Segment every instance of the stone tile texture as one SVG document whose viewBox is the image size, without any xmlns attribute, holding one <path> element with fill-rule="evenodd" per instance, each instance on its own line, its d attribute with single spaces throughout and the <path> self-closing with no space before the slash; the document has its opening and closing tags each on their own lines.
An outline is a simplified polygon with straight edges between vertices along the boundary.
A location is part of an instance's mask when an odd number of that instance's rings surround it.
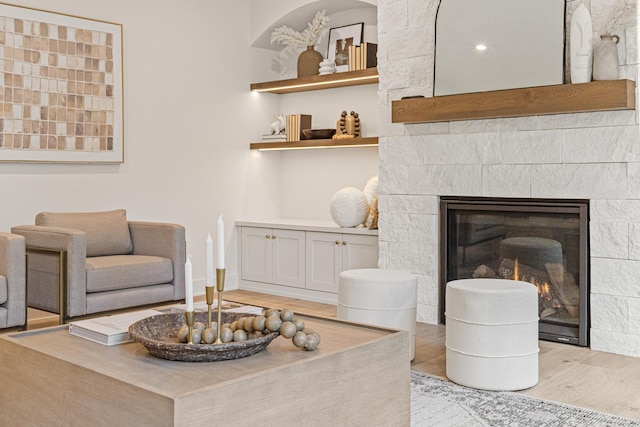
<svg viewBox="0 0 640 427">
<path fill-rule="evenodd" d="M 476 196 L 569 199 L 589 199 L 590 205 L 591 349 L 640 357 L 640 158 L 640 132 L 638 110 L 598 112 L 425 124 L 391 123 L 391 102 L 407 95 L 433 96 L 435 22 L 438 0 L 379 0 L 379 42 L 385 55 L 379 58 L 381 120 L 380 177 L 380 267 L 410 271 L 419 277 L 418 321 L 436 323 L 439 317 L 438 196 Z M 622 33 L 619 47 L 621 77 L 638 81 L 638 30 L 633 26 Z M 594 15 L 594 30 L 602 24 L 605 15 L 615 4 L 615 0 L 592 0 L 587 3 Z M 566 12 L 570 14 L 575 5 L 569 4 Z"/>
</svg>

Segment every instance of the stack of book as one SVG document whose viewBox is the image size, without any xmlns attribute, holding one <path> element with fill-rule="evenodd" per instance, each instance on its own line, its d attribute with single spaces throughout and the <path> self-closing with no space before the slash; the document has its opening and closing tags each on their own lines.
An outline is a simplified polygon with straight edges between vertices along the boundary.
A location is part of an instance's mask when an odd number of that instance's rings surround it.
<svg viewBox="0 0 640 427">
<path fill-rule="evenodd" d="M 377 44 L 371 43 L 363 43 L 357 47 L 353 45 L 348 47 L 348 55 L 349 71 L 353 71 L 377 67 Z"/>
<path fill-rule="evenodd" d="M 69 333 L 101 344 L 109 346 L 132 341 L 128 332 L 129 326 L 138 321 L 147 317 L 164 314 L 162 312 L 154 310 L 143 310 L 106 316 L 90 319 L 75 321 L 69 323 Z"/>
<path fill-rule="evenodd" d="M 262 141 L 265 142 L 283 142 L 287 141 L 287 136 L 284 132 L 279 134 L 263 134 L 262 137 Z"/>
<path fill-rule="evenodd" d="M 305 114 L 294 114 L 286 116 L 286 142 L 299 141 L 305 139 L 302 132 L 303 129 L 311 129 L 312 116 Z"/>
</svg>

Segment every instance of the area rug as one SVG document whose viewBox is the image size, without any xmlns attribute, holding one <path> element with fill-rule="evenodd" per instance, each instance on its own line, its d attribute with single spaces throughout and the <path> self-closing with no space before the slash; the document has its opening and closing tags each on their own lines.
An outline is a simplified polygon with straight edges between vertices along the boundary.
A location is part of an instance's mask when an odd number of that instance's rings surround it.
<svg viewBox="0 0 640 427">
<path fill-rule="evenodd" d="M 478 427 L 482 426 L 501 427 L 590 427 L 615 427 L 640 426 L 640 420 L 634 420 L 564 404 L 533 398 L 512 392 L 499 392 L 478 390 L 461 386 L 435 377 L 411 371 L 411 425 L 418 427 Z"/>
</svg>

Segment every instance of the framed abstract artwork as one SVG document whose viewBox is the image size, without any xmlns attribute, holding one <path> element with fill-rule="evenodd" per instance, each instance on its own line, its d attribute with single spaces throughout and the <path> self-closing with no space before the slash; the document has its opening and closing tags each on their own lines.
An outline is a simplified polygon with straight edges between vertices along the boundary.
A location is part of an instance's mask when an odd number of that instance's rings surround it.
<svg viewBox="0 0 640 427">
<path fill-rule="evenodd" d="M 361 44 L 363 35 L 364 23 L 358 23 L 345 26 L 332 28 L 329 31 L 329 43 L 327 53 L 327 59 L 335 62 L 337 72 L 348 71 L 349 67 L 348 62 L 348 54 L 349 46 L 357 46 Z"/>
<path fill-rule="evenodd" d="M 122 32 L 122 25 L 114 23 L 0 3 L 0 162 L 67 162 L 90 163 L 124 163 Z"/>
</svg>

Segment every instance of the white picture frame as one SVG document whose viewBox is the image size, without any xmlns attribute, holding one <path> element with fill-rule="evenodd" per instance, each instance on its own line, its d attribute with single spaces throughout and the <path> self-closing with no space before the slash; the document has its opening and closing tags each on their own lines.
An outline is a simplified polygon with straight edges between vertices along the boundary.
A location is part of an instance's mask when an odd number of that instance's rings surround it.
<svg viewBox="0 0 640 427">
<path fill-rule="evenodd" d="M 336 72 L 343 72 L 349 70 L 348 57 L 348 47 L 352 45 L 359 46 L 362 42 L 364 26 L 364 23 L 357 23 L 344 26 L 331 28 L 329 31 L 329 39 L 327 53 L 327 59 L 334 62 L 336 66 Z"/>
</svg>

